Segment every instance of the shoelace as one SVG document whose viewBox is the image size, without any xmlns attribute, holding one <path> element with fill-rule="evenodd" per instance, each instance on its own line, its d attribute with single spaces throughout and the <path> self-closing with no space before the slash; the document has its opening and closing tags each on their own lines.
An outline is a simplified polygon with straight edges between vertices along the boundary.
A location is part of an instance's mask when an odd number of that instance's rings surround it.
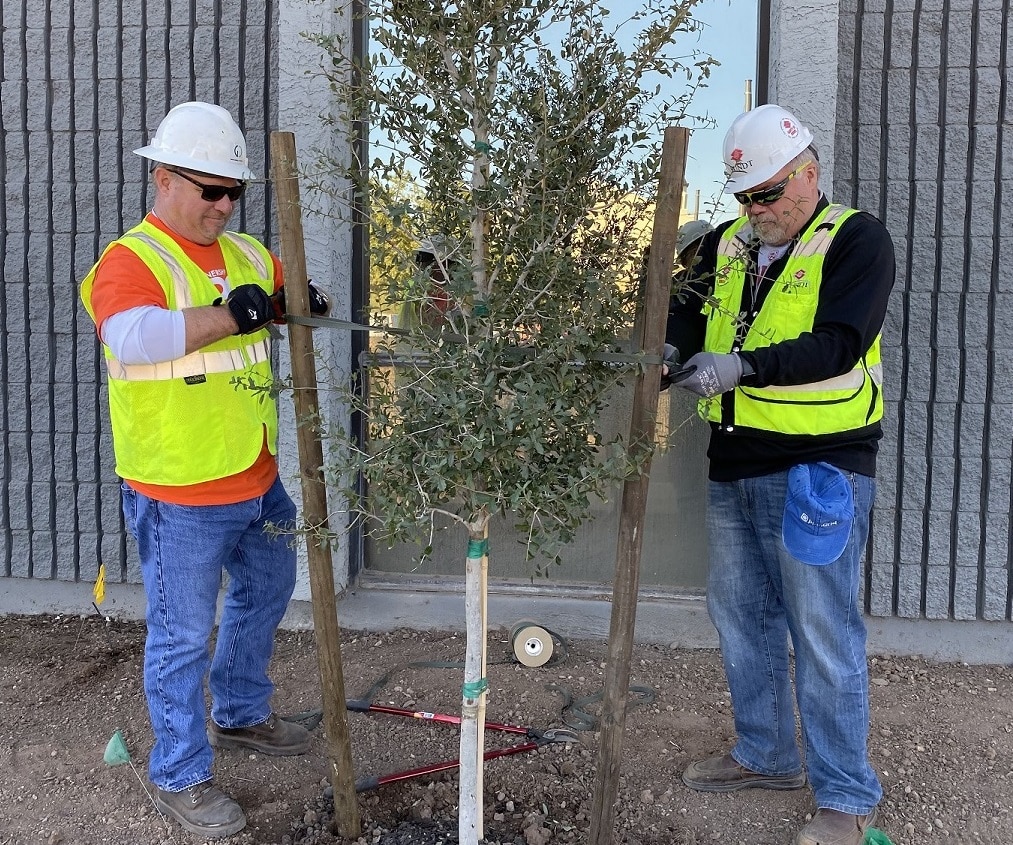
<svg viewBox="0 0 1013 845">
<path fill-rule="evenodd" d="M 202 800 L 205 794 L 212 789 L 212 784 L 209 780 L 189 788 L 188 792 L 190 793 L 191 803 L 195 805 L 199 804 Z"/>
</svg>

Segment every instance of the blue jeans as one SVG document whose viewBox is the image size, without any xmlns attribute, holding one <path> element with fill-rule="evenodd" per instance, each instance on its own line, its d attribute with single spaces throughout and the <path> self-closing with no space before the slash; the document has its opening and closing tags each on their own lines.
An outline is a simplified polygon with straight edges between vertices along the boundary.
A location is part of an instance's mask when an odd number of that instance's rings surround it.
<svg viewBox="0 0 1013 845">
<path fill-rule="evenodd" d="M 265 523 L 292 524 L 296 508 L 278 479 L 264 496 L 229 505 L 185 506 L 156 501 L 122 485 L 123 508 L 128 528 L 137 540 L 147 600 L 144 684 L 155 741 L 149 761 L 150 781 L 164 790 L 179 791 L 211 778 L 212 751 L 207 738 L 204 681 L 207 676 L 212 700 L 212 719 L 222 727 L 245 727 L 263 722 L 270 717 L 273 686 L 266 675 L 277 630 L 295 586 L 296 556 L 289 537 L 266 534 Z M 208 653 L 224 567 L 229 576 L 213 657 Z"/>
<path fill-rule="evenodd" d="M 770 776 L 796 774 L 803 768 L 798 750 L 789 665 L 788 633 L 795 653 L 795 692 L 805 747 L 807 772 L 818 807 L 854 814 L 869 814 L 882 797 L 882 788 L 868 761 L 869 704 L 865 622 L 858 601 L 860 570 L 869 530 L 869 517 L 875 492 L 875 479 L 851 473 L 856 511 L 851 537 L 841 558 L 826 566 L 810 566 L 791 557 L 780 540 L 787 471 L 733 482 L 709 482 L 708 528 L 710 551 L 707 600 L 709 613 L 719 633 L 722 656 L 731 694 L 738 740 L 731 754 L 743 767 Z"/>
</svg>

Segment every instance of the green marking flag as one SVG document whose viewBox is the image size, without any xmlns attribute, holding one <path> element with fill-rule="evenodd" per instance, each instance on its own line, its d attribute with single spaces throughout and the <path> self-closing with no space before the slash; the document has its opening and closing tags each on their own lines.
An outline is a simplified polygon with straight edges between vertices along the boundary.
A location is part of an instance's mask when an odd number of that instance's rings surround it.
<svg viewBox="0 0 1013 845">
<path fill-rule="evenodd" d="M 866 830 L 863 845 L 893 845 L 892 842 L 884 832 L 876 828 L 870 828 Z"/>
<path fill-rule="evenodd" d="M 104 762 L 110 766 L 114 766 L 130 762 L 130 756 L 123 736 L 121 730 L 116 730 L 107 744 L 104 755 Z"/>
</svg>

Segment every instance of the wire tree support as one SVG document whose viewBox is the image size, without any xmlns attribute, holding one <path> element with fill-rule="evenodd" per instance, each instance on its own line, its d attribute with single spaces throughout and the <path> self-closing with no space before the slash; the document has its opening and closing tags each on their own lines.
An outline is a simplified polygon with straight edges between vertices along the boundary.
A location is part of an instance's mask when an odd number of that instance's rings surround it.
<svg viewBox="0 0 1013 845">
<path fill-rule="evenodd" d="M 327 516 L 326 487 L 322 470 L 323 462 L 322 446 L 314 427 L 319 413 L 312 329 L 306 325 L 290 324 L 288 330 L 290 345 L 304 518 L 307 529 L 307 547 L 314 627 L 316 637 L 324 721 L 335 807 L 334 828 L 344 837 L 355 840 L 361 833 L 345 705 L 345 696 L 331 554 L 328 541 L 313 537 L 312 530 L 326 528 Z M 307 278 L 294 134 L 287 132 L 272 132 L 270 144 L 273 182 L 277 200 L 282 256 L 286 279 L 286 308 L 293 315 L 309 317 Z"/>
<path fill-rule="evenodd" d="M 622 754 L 627 699 L 638 593 L 640 560 L 651 463 L 649 456 L 641 473 L 625 480 L 621 507 L 600 735 L 598 765 L 592 811 L 589 845 L 610 845 L 612 838 Z M 645 296 L 642 353 L 658 353 L 663 346 L 674 261 L 676 237 L 689 134 L 686 128 L 670 127 L 665 130 Z M 651 449 L 654 442 L 660 382 L 660 365 L 650 364 L 638 375 L 635 383 L 629 441 L 631 449 Z"/>
</svg>

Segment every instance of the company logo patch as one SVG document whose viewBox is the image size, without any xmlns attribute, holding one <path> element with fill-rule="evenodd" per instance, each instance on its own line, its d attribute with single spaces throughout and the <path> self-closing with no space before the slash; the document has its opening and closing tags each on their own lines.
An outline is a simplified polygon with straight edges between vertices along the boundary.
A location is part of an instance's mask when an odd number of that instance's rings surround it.
<svg viewBox="0 0 1013 845">
<path fill-rule="evenodd" d="M 809 283 L 806 277 L 806 270 L 800 269 L 785 279 L 781 289 L 785 293 L 798 294 L 809 289 Z"/>
<path fill-rule="evenodd" d="M 200 374 L 196 375 L 184 376 L 184 382 L 189 385 L 195 385 L 205 383 L 207 380 L 205 374 Z"/>
<path fill-rule="evenodd" d="M 737 162 L 741 160 L 743 153 L 741 149 L 737 148 L 731 152 L 730 157 L 732 161 Z"/>
<path fill-rule="evenodd" d="M 796 124 L 790 118 L 784 118 L 781 122 L 781 128 L 784 134 L 791 139 L 795 139 L 799 135 L 799 130 Z"/>
</svg>

